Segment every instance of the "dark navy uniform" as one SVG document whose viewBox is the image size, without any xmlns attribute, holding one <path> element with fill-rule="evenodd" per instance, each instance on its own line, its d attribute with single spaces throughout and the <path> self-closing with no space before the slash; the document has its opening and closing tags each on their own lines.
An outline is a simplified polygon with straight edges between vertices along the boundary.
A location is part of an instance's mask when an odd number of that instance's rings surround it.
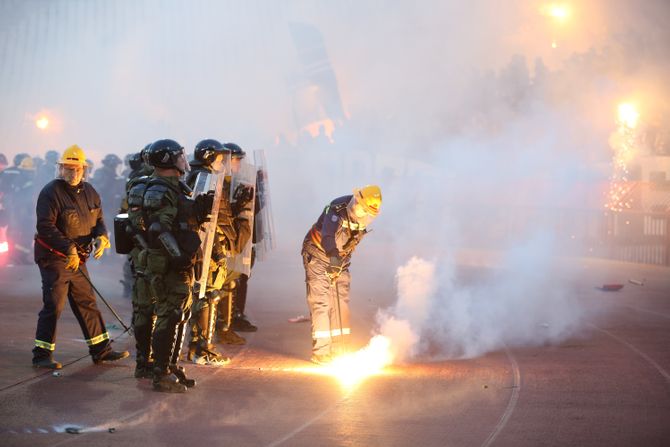
<svg viewBox="0 0 670 447">
<path fill-rule="evenodd" d="M 66 270 L 66 254 L 75 248 L 84 262 L 88 256 L 91 245 L 95 238 L 107 233 L 102 214 L 100 196 L 90 184 L 83 182 L 76 186 L 71 186 L 63 179 L 56 179 L 44 186 L 39 195 L 36 208 L 37 220 L 37 230 L 34 256 L 42 277 L 43 307 L 39 314 L 35 340 L 34 359 L 49 358 L 55 348 L 57 321 L 67 299 L 79 323 L 90 352 L 94 359 L 104 357 L 111 349 L 109 339 L 102 316 L 97 306 L 92 287 L 79 271 Z M 85 263 L 81 262 L 79 269 L 88 276 Z"/>
</svg>

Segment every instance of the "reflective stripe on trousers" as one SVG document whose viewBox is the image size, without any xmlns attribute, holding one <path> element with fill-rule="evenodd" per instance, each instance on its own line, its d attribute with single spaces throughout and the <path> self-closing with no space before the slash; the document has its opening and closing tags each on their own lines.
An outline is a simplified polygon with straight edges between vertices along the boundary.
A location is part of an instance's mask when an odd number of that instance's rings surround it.
<svg viewBox="0 0 670 447">
<path fill-rule="evenodd" d="M 350 275 L 348 270 L 343 270 L 337 281 L 337 288 L 330 280 L 326 272 L 328 263 L 307 253 L 303 253 L 303 258 L 306 277 L 307 303 L 310 311 L 312 326 L 313 353 L 321 355 L 330 354 L 333 341 L 333 337 L 350 334 L 349 311 L 349 293 Z"/>
</svg>

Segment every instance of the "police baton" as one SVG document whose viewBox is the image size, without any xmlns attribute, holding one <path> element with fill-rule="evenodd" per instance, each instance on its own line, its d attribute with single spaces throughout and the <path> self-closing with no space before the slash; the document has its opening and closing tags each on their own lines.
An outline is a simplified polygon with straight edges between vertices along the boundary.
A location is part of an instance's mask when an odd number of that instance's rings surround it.
<svg viewBox="0 0 670 447">
<path fill-rule="evenodd" d="M 107 307 L 123 327 L 124 329 L 124 333 L 131 331 L 131 328 L 126 325 L 116 311 L 112 307 L 95 286 L 87 275 L 80 269 L 77 271 L 82 275 L 97 294 L 102 301 Z"/>
</svg>

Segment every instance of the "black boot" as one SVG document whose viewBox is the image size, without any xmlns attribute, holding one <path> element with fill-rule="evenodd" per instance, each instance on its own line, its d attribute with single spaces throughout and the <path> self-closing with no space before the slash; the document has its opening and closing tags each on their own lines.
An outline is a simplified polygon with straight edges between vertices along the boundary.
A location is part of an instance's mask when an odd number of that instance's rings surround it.
<svg viewBox="0 0 670 447">
<path fill-rule="evenodd" d="M 184 368 L 179 366 L 175 364 L 170 364 L 169 370 L 172 374 L 178 378 L 179 382 L 185 386 L 185 387 L 190 388 L 195 387 L 196 383 L 196 380 L 187 377 Z"/>
<path fill-rule="evenodd" d="M 125 358 L 129 356 L 129 351 L 115 351 L 110 349 L 97 354 L 92 355 L 92 359 L 95 364 L 100 364 L 110 362 L 114 362 Z"/>
<path fill-rule="evenodd" d="M 35 368 L 57 369 L 62 369 L 62 364 L 54 360 L 50 357 L 45 357 L 43 358 L 33 358 L 32 363 Z"/>
<path fill-rule="evenodd" d="M 154 391 L 172 393 L 183 393 L 187 390 L 186 386 L 182 384 L 176 376 L 160 368 L 156 367 L 153 371 L 153 380 L 152 384 Z"/>
<path fill-rule="evenodd" d="M 240 332 L 256 332 L 258 328 L 250 322 L 244 314 L 237 314 L 233 317 L 232 322 L 231 329 Z"/>
<path fill-rule="evenodd" d="M 222 366 L 229 364 L 232 360 L 227 356 L 223 355 L 217 351 L 213 345 L 209 345 L 207 346 L 198 346 L 196 352 L 191 360 L 194 363 L 201 365 Z"/>
<path fill-rule="evenodd" d="M 153 378 L 153 362 L 146 362 L 137 360 L 135 371 L 134 373 L 134 377 L 139 379 L 144 378 Z"/>
<path fill-rule="evenodd" d="M 246 344 L 246 340 L 242 337 L 237 334 L 231 329 L 221 330 L 217 331 L 218 341 L 223 344 L 238 345 L 242 345 Z"/>
<path fill-rule="evenodd" d="M 32 363 L 33 367 L 37 368 L 56 369 L 62 369 L 62 364 L 54 360 L 52 356 L 52 351 L 40 347 L 36 347 L 32 350 L 33 354 Z"/>
</svg>

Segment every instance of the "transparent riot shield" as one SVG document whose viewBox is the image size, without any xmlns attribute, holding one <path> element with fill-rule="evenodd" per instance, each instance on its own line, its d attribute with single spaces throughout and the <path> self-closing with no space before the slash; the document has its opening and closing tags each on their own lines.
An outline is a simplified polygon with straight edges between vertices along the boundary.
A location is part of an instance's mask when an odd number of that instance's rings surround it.
<svg viewBox="0 0 670 447">
<path fill-rule="evenodd" d="M 237 171 L 232 174 L 231 191 L 232 195 L 231 204 L 232 208 L 236 209 L 236 197 L 239 191 L 244 188 L 250 188 L 254 193 L 251 194 L 251 200 L 244 210 L 234 217 L 239 217 L 247 219 L 253 233 L 254 223 L 255 194 L 256 176 L 256 167 L 242 160 Z M 229 270 L 250 276 L 253 241 L 253 237 L 249 237 L 249 239 L 242 249 L 240 253 L 234 255 L 228 259 L 228 266 Z"/>
<path fill-rule="evenodd" d="M 268 252 L 275 248 L 275 233 L 270 194 L 270 189 L 267 165 L 264 150 L 256 150 L 254 153 L 254 159 L 256 167 L 256 194 L 254 230 L 254 241 L 257 260 L 262 261 L 266 258 Z"/>
<path fill-rule="evenodd" d="M 216 237 L 217 225 L 217 218 L 221 201 L 223 197 L 223 186 L 226 175 L 230 175 L 230 161 L 224 159 L 221 164 L 214 166 L 219 170 L 210 172 L 205 171 L 198 173 L 193 187 L 194 195 L 201 194 L 206 194 L 211 191 L 214 192 L 214 197 L 212 207 L 208 216 L 208 220 L 201 226 L 200 234 L 202 254 L 202 266 L 199 278 L 196 278 L 197 286 L 198 298 L 203 298 L 206 292 L 212 249 Z"/>
</svg>

